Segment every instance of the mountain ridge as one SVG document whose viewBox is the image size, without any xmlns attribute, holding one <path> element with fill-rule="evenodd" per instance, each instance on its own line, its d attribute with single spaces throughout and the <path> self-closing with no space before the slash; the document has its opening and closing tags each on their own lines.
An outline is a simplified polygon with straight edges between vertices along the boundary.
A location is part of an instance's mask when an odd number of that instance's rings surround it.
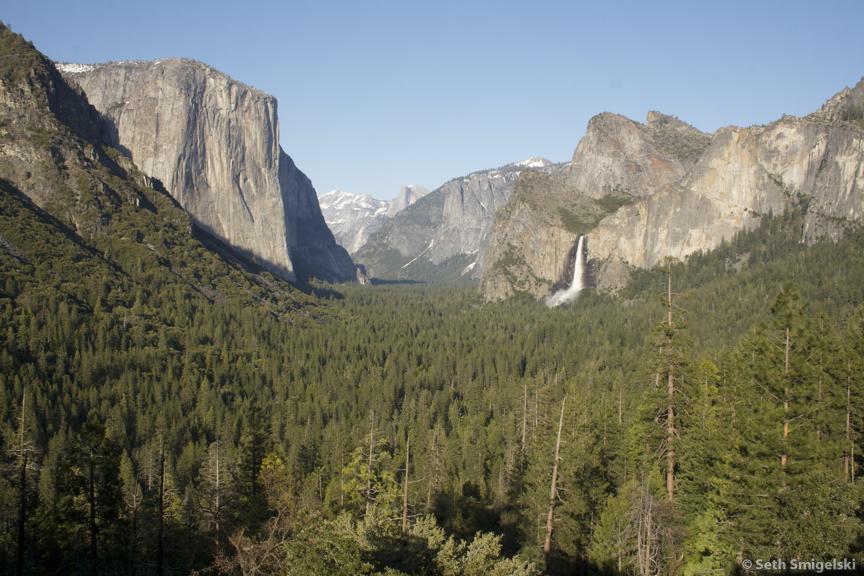
<svg viewBox="0 0 864 576">
<path fill-rule="evenodd" d="M 506 204 L 521 172 L 547 172 L 559 170 L 561 165 L 535 157 L 523 161 L 511 163 L 495 168 L 477 170 L 449 180 L 402 211 L 371 235 L 367 243 L 356 252 L 355 257 L 373 276 L 386 279 L 434 281 L 477 280 L 484 265 L 487 240 L 498 209 Z"/>
<path fill-rule="evenodd" d="M 619 290 L 627 281 L 630 268 L 652 268 L 668 256 L 682 259 L 695 252 L 709 250 L 741 230 L 753 229 L 763 217 L 806 204 L 807 211 L 802 238 L 810 242 L 822 237 L 837 238 L 848 226 L 860 224 L 864 205 L 864 130 L 863 81 L 840 92 L 817 111 L 801 118 L 785 116 L 767 125 L 742 128 L 725 126 L 709 136 L 671 116 L 651 111 L 644 125 L 611 112 L 593 116 L 568 168 L 557 180 L 543 184 L 522 182 L 493 230 L 489 263 L 481 281 L 481 291 L 487 300 L 500 300 L 523 291 L 539 299 L 564 282 L 572 265 L 572 252 L 579 235 L 585 234 L 593 278 L 600 289 Z"/>
</svg>

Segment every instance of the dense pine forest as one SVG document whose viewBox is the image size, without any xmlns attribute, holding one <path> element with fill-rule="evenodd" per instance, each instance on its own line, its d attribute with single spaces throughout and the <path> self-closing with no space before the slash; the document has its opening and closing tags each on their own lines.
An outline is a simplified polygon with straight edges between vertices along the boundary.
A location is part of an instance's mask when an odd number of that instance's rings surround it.
<svg viewBox="0 0 864 576">
<path fill-rule="evenodd" d="M 627 289 L 613 296 L 588 290 L 570 307 L 550 310 L 528 298 L 484 305 L 473 288 L 436 286 L 316 287 L 309 295 L 283 285 L 280 293 L 262 289 L 272 278 L 249 284 L 248 273 L 230 265 L 195 267 L 194 247 L 173 247 L 192 267 L 179 271 L 134 246 L 102 239 L 91 247 L 56 232 L 58 224 L 3 184 L 0 263 L 0 417 L 4 441 L 0 471 L 0 560 L 5 574 L 500 574 L 717 574 L 736 571 L 746 559 L 863 559 L 861 502 L 864 340 L 864 232 L 854 232 L 836 244 L 801 245 L 800 214 L 772 218 L 715 251 L 635 275 Z"/>
</svg>

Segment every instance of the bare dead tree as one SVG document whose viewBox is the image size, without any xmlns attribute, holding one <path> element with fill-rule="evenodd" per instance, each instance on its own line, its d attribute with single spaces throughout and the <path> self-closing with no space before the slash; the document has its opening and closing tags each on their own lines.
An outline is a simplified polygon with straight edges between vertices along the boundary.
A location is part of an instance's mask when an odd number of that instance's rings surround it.
<svg viewBox="0 0 864 576">
<path fill-rule="evenodd" d="M 365 513 L 367 517 L 370 514 L 373 502 L 373 481 L 372 476 L 374 453 L 374 411 L 372 411 L 370 415 L 370 426 L 368 454 L 368 472 L 365 508 Z"/>
<path fill-rule="evenodd" d="M 522 411 L 521 434 L 520 457 L 520 468 L 524 467 L 525 456 L 526 452 L 527 434 L 528 404 L 528 392 L 527 379 L 523 379 L 523 402 Z"/>
<path fill-rule="evenodd" d="M 164 533 L 165 499 L 165 458 L 164 439 L 160 433 L 159 479 L 158 494 L 157 545 L 157 575 L 164 576 L 165 572 L 164 559 Z"/>
<path fill-rule="evenodd" d="M 671 350 L 672 342 L 673 318 L 671 261 L 667 269 L 667 322 L 669 354 L 669 364 L 667 368 L 667 407 L 666 430 L 666 454 L 667 458 L 666 477 L 666 484 L 667 498 L 670 502 L 674 500 L 675 484 L 675 466 L 676 462 L 675 443 L 676 434 L 675 423 L 675 402 L 674 355 Z"/>
<path fill-rule="evenodd" d="M 783 408 L 784 413 L 783 428 L 783 452 L 780 458 L 781 467 L 785 467 L 788 461 L 788 441 L 790 429 L 789 408 L 790 410 L 789 387 L 789 363 L 791 342 L 790 333 L 790 329 L 787 325 L 785 329 L 784 373 L 784 377 L 785 383 L 784 387 Z"/>
<path fill-rule="evenodd" d="M 441 448 L 440 443 L 441 429 L 437 424 L 433 431 L 430 441 L 430 450 L 429 452 L 431 460 L 428 464 L 427 481 L 427 489 L 425 509 L 427 513 L 431 512 L 432 506 L 432 494 L 434 489 L 438 487 L 439 477 L 438 473 L 441 463 Z"/>
<path fill-rule="evenodd" d="M 26 545 L 27 499 L 27 475 L 28 461 L 32 447 L 26 438 L 26 389 L 23 389 L 19 419 L 19 427 L 18 440 L 16 448 L 19 473 L 19 508 L 17 528 L 16 571 L 16 576 L 22 576 L 24 569 L 24 553 Z"/>
<path fill-rule="evenodd" d="M 546 523 L 545 537 L 543 547 L 544 556 L 548 557 L 551 550 L 551 545 L 554 526 L 554 511 L 558 496 L 558 489 L 557 485 L 558 477 L 558 465 L 560 457 L 560 448 L 565 410 L 566 398 L 566 394 L 562 402 L 556 441 L 554 457 L 552 469 L 552 477 L 550 487 L 550 492 Z"/>
<path fill-rule="evenodd" d="M 639 488 L 638 503 L 635 520 L 636 534 L 636 565 L 640 576 L 655 576 L 658 572 L 659 532 L 655 520 L 655 502 L 648 486 L 647 481 L 644 476 Z"/>
<path fill-rule="evenodd" d="M 402 521 L 402 533 L 407 535 L 408 529 L 408 524 L 409 480 L 409 469 L 410 447 L 410 437 L 406 432 L 406 448 L 405 463 L 403 483 Z"/>
<path fill-rule="evenodd" d="M 845 439 L 848 447 L 844 452 L 844 475 L 848 481 L 855 481 L 854 444 L 852 430 L 852 412 L 851 389 L 851 363 L 847 363 L 846 394 L 846 422 Z"/>
</svg>

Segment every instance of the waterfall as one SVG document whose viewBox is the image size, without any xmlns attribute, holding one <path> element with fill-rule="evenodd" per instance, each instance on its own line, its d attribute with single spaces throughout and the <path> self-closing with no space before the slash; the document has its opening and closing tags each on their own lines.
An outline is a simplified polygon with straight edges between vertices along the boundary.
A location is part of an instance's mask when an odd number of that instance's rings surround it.
<svg viewBox="0 0 864 576">
<path fill-rule="evenodd" d="M 576 299 L 584 286 L 584 262 L 585 258 L 583 245 L 585 237 L 580 235 L 577 245 L 575 258 L 573 278 L 570 286 L 551 295 L 546 300 L 546 305 L 550 307 L 557 307 L 568 303 Z"/>
</svg>

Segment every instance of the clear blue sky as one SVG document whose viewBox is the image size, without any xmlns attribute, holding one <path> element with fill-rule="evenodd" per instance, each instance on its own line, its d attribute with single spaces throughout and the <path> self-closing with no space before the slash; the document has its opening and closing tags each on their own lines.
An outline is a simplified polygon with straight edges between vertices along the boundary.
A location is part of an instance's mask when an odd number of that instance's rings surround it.
<svg viewBox="0 0 864 576">
<path fill-rule="evenodd" d="M 84 62 L 181 56 L 202 60 L 244 82 L 273 94 L 279 99 L 282 145 L 323 193 L 335 187 L 389 199 L 407 182 L 434 187 L 455 176 L 537 155 L 559 162 L 569 159 L 591 115 L 609 110 L 642 120 L 649 109 L 663 110 L 710 132 L 723 125 L 765 123 L 785 113 L 800 115 L 818 108 L 829 96 L 864 77 L 864 1 L 730 1 L 641 2 L 375 1 L 220 2 L 216 1 L 12 0 L 0 9 L 0 17 L 54 60 Z"/>
</svg>

